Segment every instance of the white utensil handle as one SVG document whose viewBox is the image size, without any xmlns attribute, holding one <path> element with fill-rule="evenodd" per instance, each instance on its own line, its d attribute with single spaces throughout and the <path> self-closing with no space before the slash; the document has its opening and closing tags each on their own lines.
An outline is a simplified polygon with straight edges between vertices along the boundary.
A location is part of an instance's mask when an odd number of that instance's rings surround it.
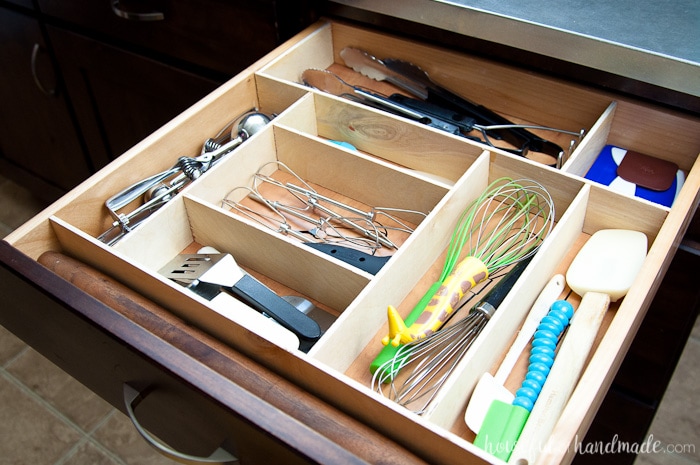
<svg viewBox="0 0 700 465">
<path fill-rule="evenodd" d="M 510 458 L 509 463 L 520 465 L 530 465 L 534 464 L 545 445 L 568 400 L 576 385 L 609 305 L 610 299 L 607 294 L 586 292 L 573 318 L 569 329 L 557 353 L 551 370 Z"/>
<path fill-rule="evenodd" d="M 559 297 L 564 287 L 565 279 L 563 275 L 557 274 L 550 280 L 540 293 L 521 328 L 515 340 L 501 364 L 494 377 L 497 382 L 503 384 L 513 369 L 525 348 L 533 336 L 535 331 L 541 320 L 548 312 L 551 306 Z"/>
<path fill-rule="evenodd" d="M 225 317 L 280 347 L 287 350 L 297 350 L 300 345 L 300 340 L 294 333 L 283 327 L 271 319 L 254 310 L 242 302 L 227 293 L 221 292 L 209 302 L 210 308 Z"/>
</svg>

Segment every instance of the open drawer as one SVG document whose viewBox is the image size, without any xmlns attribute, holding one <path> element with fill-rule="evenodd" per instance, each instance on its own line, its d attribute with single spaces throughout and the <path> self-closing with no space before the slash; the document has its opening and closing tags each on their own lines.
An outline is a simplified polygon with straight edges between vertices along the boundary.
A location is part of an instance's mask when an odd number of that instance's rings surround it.
<svg viewBox="0 0 700 465">
<path fill-rule="evenodd" d="M 72 191 L 5 239 L 10 246 L 35 261 L 50 250 L 63 252 L 107 274 L 187 322 L 430 463 L 499 463 L 497 459 L 473 444 L 474 435 L 463 422 L 465 409 L 481 373 L 496 370 L 542 288 L 556 273 L 565 273 L 577 252 L 595 232 L 605 229 L 632 229 L 646 235 L 648 254 L 626 297 L 610 305 L 583 372 L 552 433 L 538 447 L 537 463 L 569 463 L 628 348 L 698 203 L 700 182 L 700 119 L 494 63 L 340 23 L 322 21 L 218 89 Z M 404 317 L 440 274 L 454 229 L 464 209 L 492 183 L 503 178 L 535 181 L 547 191 L 553 205 L 554 225 L 517 282 L 442 385 L 417 414 L 372 389 L 369 364 L 383 346 L 381 340 L 388 333 L 387 308 L 391 304 Z M 387 94 L 394 92 L 388 84 L 374 82 L 345 67 L 340 52 L 347 47 L 360 48 L 378 57 L 409 58 L 450 89 L 520 124 L 562 128 L 583 138 L 533 128 L 533 132 L 565 148 L 560 168 L 537 152 L 522 158 L 498 144 L 489 145 L 303 85 L 300 74 L 312 67 L 332 71 L 348 82 Z M 169 278 L 164 271 L 179 254 L 191 254 L 206 246 L 234 256 L 236 264 L 276 294 L 311 304 L 323 334 L 303 351 L 262 329 L 270 320 L 239 307 L 223 308 Z M 112 246 L 97 238 L 115 222 L 103 206 L 107 198 L 145 177 L 170 168 L 179 156 L 198 153 L 202 144 L 235 117 L 253 109 L 275 117 Z M 685 179 L 671 208 L 627 194 L 584 178 L 605 145 L 615 145 L 673 163 Z M 323 195 L 354 209 L 342 215 L 342 228 L 282 214 L 302 199 L 316 202 Z M 380 268 L 369 270 L 336 254 L 346 247 L 362 252 L 360 262 L 381 260 Z M 526 369 L 527 349 L 508 380 L 508 387 L 517 386 Z M 311 246 L 321 237 L 335 246 L 333 253 Z M 496 282 L 474 287 L 475 300 Z M 306 213 L 316 209 L 303 203 L 295 209 Z M 573 293 L 569 299 L 576 308 L 580 299 Z M 281 226 L 302 233 L 302 240 Z"/>
</svg>

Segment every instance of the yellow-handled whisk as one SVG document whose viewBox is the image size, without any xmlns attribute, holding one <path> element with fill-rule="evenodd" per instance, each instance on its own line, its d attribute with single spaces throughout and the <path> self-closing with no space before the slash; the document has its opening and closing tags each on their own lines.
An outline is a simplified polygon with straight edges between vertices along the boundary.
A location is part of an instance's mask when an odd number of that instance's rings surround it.
<svg viewBox="0 0 700 465">
<path fill-rule="evenodd" d="M 389 307 L 389 335 L 382 341 L 394 350 L 393 355 L 378 363 L 372 379 L 372 388 L 417 413 L 423 413 L 442 385 L 486 325 L 496 308 L 518 278 L 542 242 L 552 230 L 555 216 L 553 199 L 542 185 L 533 180 L 502 178 L 490 184 L 487 189 L 464 210 L 453 233 L 442 274 L 408 316 L 414 322 L 408 327 L 393 308 Z M 489 278 L 500 276 L 498 271 L 515 264 L 507 274 L 501 278 L 489 293 L 489 306 L 493 300 L 495 308 L 478 305 L 463 318 L 446 328 L 439 329 L 463 304 L 461 300 L 470 289 Z M 410 372 L 397 377 L 403 368 Z M 388 389 L 382 386 L 389 382 Z"/>
<path fill-rule="evenodd" d="M 468 291 L 498 271 L 532 255 L 551 230 L 554 222 L 554 203 L 548 191 L 534 180 L 501 178 L 489 184 L 487 189 L 464 210 L 453 233 L 448 250 L 446 262 L 441 277 L 431 289 L 437 288 L 429 299 L 423 299 L 424 307 L 417 306 L 413 311 L 422 313 L 408 326 L 393 306 L 388 307 L 389 334 L 382 340 L 383 344 L 396 346 L 424 338 L 439 330 L 453 313 L 464 296 Z M 464 258 L 460 258 L 465 247 L 467 251 Z"/>
</svg>

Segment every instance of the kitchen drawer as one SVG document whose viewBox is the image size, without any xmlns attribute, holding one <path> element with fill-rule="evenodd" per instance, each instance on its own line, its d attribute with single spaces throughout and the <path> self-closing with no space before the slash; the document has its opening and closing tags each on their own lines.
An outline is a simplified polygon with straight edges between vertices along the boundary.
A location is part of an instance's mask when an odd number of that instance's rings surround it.
<svg viewBox="0 0 700 465">
<path fill-rule="evenodd" d="M 223 458 L 225 451 L 247 464 L 327 463 L 375 463 L 388 452 L 390 456 L 385 463 L 416 464 L 425 463 L 403 448 L 275 374 L 265 369 L 122 285 L 84 265 L 72 266 L 65 256 L 45 256 L 45 268 L 2 241 L 0 245 L 0 290 L 7 304 L 0 316 L 0 323 L 98 395 L 125 413 L 128 388 L 141 394 L 141 402 L 133 407 L 133 418 L 171 452 L 197 457 Z"/>
<path fill-rule="evenodd" d="M 191 326 L 193 340 L 212 338 L 275 373 L 296 389 L 325 402 L 429 463 L 499 463 L 496 459 L 472 444 L 474 437 L 461 420 L 468 400 L 481 373 L 495 370 L 541 289 L 556 273 L 564 273 L 584 241 L 601 229 L 633 229 L 645 233 L 649 246 L 647 257 L 628 294 L 608 310 L 585 370 L 544 448 L 537 463 L 569 463 L 597 410 L 638 328 L 698 204 L 700 133 L 699 118 L 474 57 L 337 22 L 319 22 L 244 71 L 144 140 L 5 239 L 7 248 L 30 263 L 49 250 L 61 251 L 103 272 L 161 306 Z M 420 416 L 371 390 L 368 364 L 380 350 L 387 327 L 387 305 L 394 305 L 404 316 L 439 275 L 450 238 L 461 211 L 491 183 L 503 177 L 534 180 L 546 188 L 554 201 L 556 224 L 503 303 Z M 351 82 L 385 92 L 388 88 L 346 70 L 339 51 L 351 45 L 379 57 L 409 58 L 451 89 L 518 122 L 585 132 L 557 170 L 550 158 L 537 153 L 521 156 L 301 85 L 300 74 L 308 68 L 329 69 Z M 391 230 L 389 238 L 398 247 L 376 275 L 313 249 L 241 209 L 254 179 L 289 180 L 292 174 L 316 190 L 362 209 L 389 207 L 411 231 Z M 161 271 L 179 253 L 191 253 L 204 245 L 234 255 L 236 262 L 279 294 L 307 298 L 334 321 L 309 351 L 291 349 L 266 334 L 256 334 L 239 313 L 229 314 L 165 277 Z M 203 142 L 234 118 L 254 108 L 275 118 L 111 247 L 97 239 L 114 221 L 103 206 L 106 199 L 144 177 L 170 168 L 179 156 L 198 153 Z M 619 193 L 583 178 L 605 144 L 615 144 L 673 162 L 686 173 L 685 183 L 671 208 Z M 224 374 L 212 382 L 184 376 L 186 382 L 205 392 L 231 380 Z M 537 133 L 568 149 L 570 137 L 545 131 Z M 524 374 L 524 357 L 511 379 Z M 196 363 L 208 364 L 207 357 L 194 355 Z M 568 299 L 576 306 L 580 300 L 574 294 Z M 13 268 L 14 260 L 4 260 L 5 266 Z M 337 141 L 350 143 L 354 148 L 337 145 Z"/>
<path fill-rule="evenodd" d="M 78 26 L 94 33 L 188 63 L 198 67 L 231 76 L 274 48 L 311 21 L 306 16 L 309 9 L 305 1 L 282 2 L 262 1 L 250 2 L 209 0 L 205 2 L 156 0 L 152 1 L 109 0 L 99 1 L 61 1 L 43 0 L 38 3 L 42 13 Z M 231 50 L 224 57 L 221 52 L 225 49 Z"/>
</svg>

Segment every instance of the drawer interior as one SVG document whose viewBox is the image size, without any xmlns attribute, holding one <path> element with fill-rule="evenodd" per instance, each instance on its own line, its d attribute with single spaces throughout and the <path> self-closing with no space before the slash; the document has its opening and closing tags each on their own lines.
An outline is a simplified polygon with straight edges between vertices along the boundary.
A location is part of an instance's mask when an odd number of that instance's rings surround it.
<svg viewBox="0 0 700 465">
<path fill-rule="evenodd" d="M 301 35 L 285 52 L 236 77 L 126 153 L 5 240 L 35 259 L 48 250 L 61 250 L 109 274 L 196 325 L 393 438 L 444 464 L 461 458 L 469 462 L 494 460 L 472 445 L 474 436 L 461 421 L 470 395 L 481 373 L 495 371 L 541 289 L 555 274 L 564 272 L 589 236 L 602 229 L 632 229 L 645 233 L 650 248 L 644 266 L 626 297 L 610 306 L 588 362 L 588 367 L 570 404 L 597 406 L 639 323 L 698 199 L 700 133 L 697 119 L 480 59 L 337 23 L 325 23 Z M 370 363 L 383 346 L 381 340 L 388 333 L 387 308 L 391 304 L 405 317 L 442 270 L 449 243 L 463 210 L 493 182 L 502 178 L 536 181 L 547 190 L 554 204 L 556 224 L 502 304 L 419 416 L 371 389 Z M 518 123 L 560 128 L 585 134 L 571 146 L 572 135 L 532 129 L 567 150 L 565 164 L 558 170 L 535 153 L 524 157 L 302 85 L 301 74 L 308 68 L 331 70 L 349 83 L 387 94 L 399 91 L 387 83 L 373 81 L 345 67 L 339 51 L 356 46 L 378 57 L 392 57 L 418 63 L 436 81 Z M 192 253 L 206 245 L 233 256 L 240 266 L 280 295 L 292 295 L 309 300 L 334 321 L 308 353 L 281 347 L 162 275 L 160 270 L 180 253 Z M 169 169 L 179 156 L 198 154 L 203 141 L 254 107 L 274 118 L 112 247 L 96 239 L 115 221 L 103 207 L 106 199 L 147 175 Z M 621 193 L 583 178 L 605 144 L 618 145 L 675 163 L 687 179 L 672 208 Z M 320 195 L 357 209 L 340 215 L 366 226 L 363 230 L 310 222 L 293 215 L 280 215 L 280 206 L 318 212 L 303 201 Z M 306 244 L 320 239 L 309 232 L 315 228 L 331 243 L 387 260 L 378 272 L 370 273 Z M 591 418 L 585 413 L 563 418 L 557 430 L 568 445 Z M 527 368 L 525 351 L 506 385 L 516 387 Z M 473 289 L 475 296 L 463 313 L 495 283 L 496 278 Z M 562 295 L 576 307 L 580 298 L 565 289 Z M 358 220 L 357 210 L 369 213 L 370 219 Z M 282 233 L 283 224 L 301 234 Z M 300 194 L 290 184 L 314 195 Z"/>
</svg>

